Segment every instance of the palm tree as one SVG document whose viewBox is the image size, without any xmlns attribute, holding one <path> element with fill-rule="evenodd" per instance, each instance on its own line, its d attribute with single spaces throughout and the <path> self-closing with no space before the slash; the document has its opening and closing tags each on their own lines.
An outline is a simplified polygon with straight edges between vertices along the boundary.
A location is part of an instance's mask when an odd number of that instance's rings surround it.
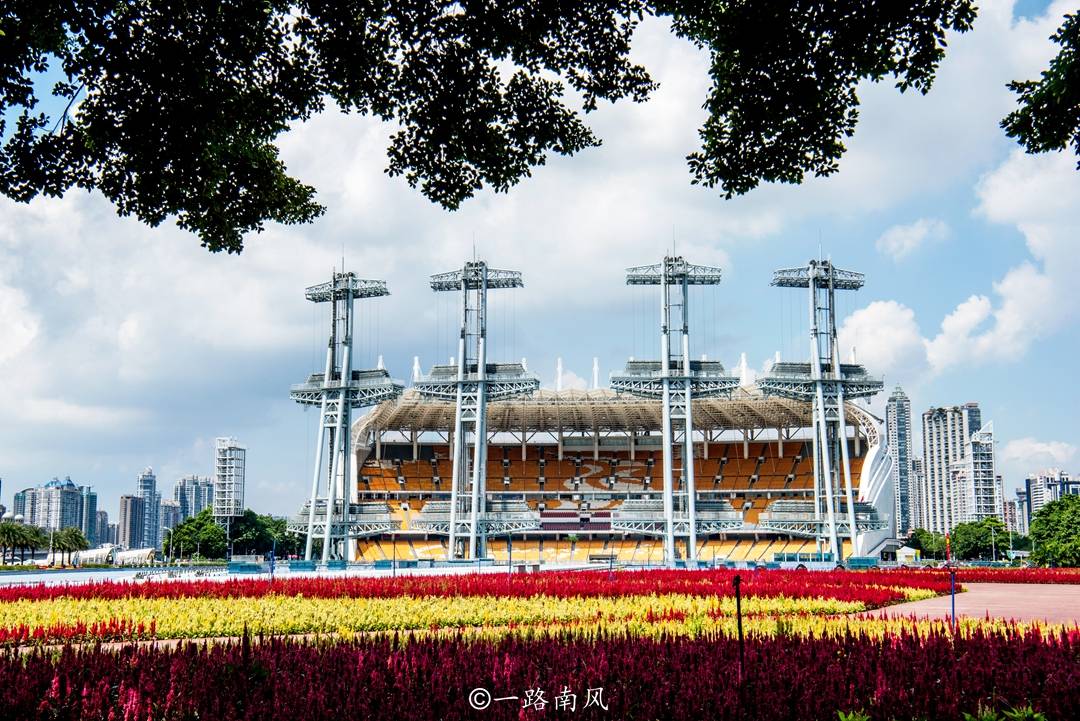
<svg viewBox="0 0 1080 721">
<path fill-rule="evenodd" d="M 82 530 L 76 527 L 73 527 L 66 529 L 69 533 L 69 541 L 71 548 L 71 552 L 77 552 L 87 550 L 90 548 L 90 544 L 83 533 Z"/>
<path fill-rule="evenodd" d="M 67 535 L 64 528 L 50 533 L 50 549 L 51 553 L 50 564 L 51 565 L 56 563 L 56 559 L 59 555 L 59 565 L 65 565 L 64 560 L 65 554 L 67 550 Z"/>
<path fill-rule="evenodd" d="M 12 562 L 14 561 L 14 551 L 18 543 L 21 529 L 20 525 L 10 521 L 6 521 L 0 524 L 0 563 L 6 563 L 8 551 L 11 548 Z"/>
<path fill-rule="evenodd" d="M 61 530 L 55 534 L 53 542 L 54 551 L 59 551 L 62 555 L 63 561 L 63 565 L 71 565 L 71 554 L 81 550 L 85 550 L 89 548 L 89 544 L 80 529 L 76 527 L 68 527 Z"/>
<path fill-rule="evenodd" d="M 50 540 L 48 535 L 42 528 L 34 526 L 23 526 L 24 533 L 20 543 L 20 547 L 22 552 L 21 561 L 25 563 L 25 555 L 27 550 L 30 550 L 32 555 L 35 550 L 49 547 Z"/>
</svg>

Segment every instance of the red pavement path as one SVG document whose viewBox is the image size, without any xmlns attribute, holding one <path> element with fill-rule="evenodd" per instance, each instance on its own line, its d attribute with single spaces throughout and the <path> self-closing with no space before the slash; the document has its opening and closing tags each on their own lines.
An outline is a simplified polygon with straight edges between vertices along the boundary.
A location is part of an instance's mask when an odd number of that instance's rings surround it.
<svg viewBox="0 0 1080 721">
<path fill-rule="evenodd" d="M 956 612 L 958 617 L 983 618 L 987 616 L 1020 621 L 1041 621 L 1057 624 L 1080 624 L 1080 585 L 1049 584 L 964 583 L 965 591 L 956 595 Z M 861 614 L 862 616 L 879 617 L 916 616 L 920 618 L 936 618 L 947 619 L 950 614 L 950 596 L 941 597 L 895 605 Z"/>
</svg>

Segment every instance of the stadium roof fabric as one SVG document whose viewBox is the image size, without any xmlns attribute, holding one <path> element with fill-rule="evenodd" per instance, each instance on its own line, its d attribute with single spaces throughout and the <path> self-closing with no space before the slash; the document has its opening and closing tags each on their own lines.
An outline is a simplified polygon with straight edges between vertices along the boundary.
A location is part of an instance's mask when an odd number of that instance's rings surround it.
<svg viewBox="0 0 1080 721">
<path fill-rule="evenodd" d="M 606 389 L 588 391 L 576 390 L 553 391 L 544 390 L 516 399 L 488 402 L 488 432 L 526 433 L 537 432 L 655 432 L 661 428 L 661 406 L 659 400 L 617 394 Z M 802 428 L 811 426 L 811 406 L 805 402 L 775 397 L 767 397 L 740 389 L 734 398 L 707 398 L 693 401 L 694 428 L 700 430 L 747 430 L 767 428 Z M 373 431 L 426 432 L 436 431 L 445 432 L 454 426 L 455 405 L 451 402 L 426 399 L 410 388 L 397 400 L 382 403 L 354 424 L 354 437 Z M 864 428 L 873 419 L 867 412 L 848 403 L 847 422 Z"/>
</svg>

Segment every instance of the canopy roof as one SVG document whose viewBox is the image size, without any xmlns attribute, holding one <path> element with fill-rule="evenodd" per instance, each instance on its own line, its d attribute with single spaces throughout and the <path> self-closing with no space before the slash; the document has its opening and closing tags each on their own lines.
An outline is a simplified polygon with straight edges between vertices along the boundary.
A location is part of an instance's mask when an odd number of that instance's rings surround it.
<svg viewBox="0 0 1080 721">
<path fill-rule="evenodd" d="M 488 402 L 488 427 L 489 433 L 576 432 L 658 432 L 662 425 L 660 401 L 615 393 L 607 389 L 554 391 L 545 389 L 520 398 Z M 693 401 L 694 427 L 699 430 L 750 430 L 768 428 L 802 428 L 811 426 L 811 406 L 806 402 L 776 397 L 766 397 L 751 390 L 739 389 L 733 398 L 707 398 Z M 410 388 L 398 399 L 382 403 L 354 424 L 354 437 L 375 431 L 426 432 L 445 432 L 454 426 L 455 407 L 452 402 L 425 399 Z M 847 422 L 865 427 L 874 418 L 865 411 L 848 403 Z"/>
</svg>

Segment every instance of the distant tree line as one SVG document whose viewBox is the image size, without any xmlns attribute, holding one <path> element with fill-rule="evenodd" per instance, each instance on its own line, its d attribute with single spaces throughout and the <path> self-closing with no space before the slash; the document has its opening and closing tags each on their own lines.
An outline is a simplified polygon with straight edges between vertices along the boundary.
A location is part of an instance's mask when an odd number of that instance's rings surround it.
<svg viewBox="0 0 1080 721">
<path fill-rule="evenodd" d="M 995 560 L 1003 558 L 1010 547 L 1014 550 L 1030 550 L 1030 542 L 1027 537 L 1017 533 L 1010 533 L 1001 520 L 996 517 L 990 517 L 979 521 L 957 524 L 950 533 L 951 558 L 958 560 Z M 908 541 L 910 547 L 920 550 L 924 558 L 944 560 L 946 556 L 945 535 L 919 528 L 914 531 Z"/>
<path fill-rule="evenodd" d="M 248 508 L 242 516 L 232 519 L 228 537 L 224 528 L 215 521 L 210 509 L 205 509 L 197 515 L 187 519 L 175 528 L 166 532 L 163 544 L 163 553 L 166 558 L 187 558 L 222 559 L 227 557 L 231 540 L 233 554 L 266 554 L 273 550 L 278 557 L 286 557 L 297 553 L 300 547 L 300 538 L 286 531 L 286 519 L 256 513 Z"/>
<path fill-rule="evenodd" d="M 20 563 L 24 563 L 28 552 L 32 557 L 35 551 L 51 549 L 55 553 L 61 554 L 61 558 L 65 564 L 70 564 L 74 553 L 90 548 L 89 543 L 80 529 L 76 527 L 69 527 L 52 533 L 39 527 L 11 521 L 0 522 L 0 564 L 15 564 L 17 555 Z"/>
<path fill-rule="evenodd" d="M 1033 548 L 1032 555 L 1033 562 L 1043 565 L 1065 567 L 1080 567 L 1080 495 L 1067 495 L 1058 500 L 1047 504 L 1037 512 L 1032 520 L 1031 535 Z"/>
<path fill-rule="evenodd" d="M 1080 496 L 1071 495 L 1045 505 L 1032 517 L 1030 537 L 1009 532 L 999 518 L 992 517 L 976 522 L 957 524 L 950 533 L 951 554 L 953 559 L 969 560 L 1001 558 L 1007 549 L 1031 551 L 1030 560 L 1037 565 L 1064 567 L 1080 567 Z M 908 546 L 921 551 L 924 558 L 945 560 L 945 535 L 919 528 L 913 531 L 907 542 Z"/>
<path fill-rule="evenodd" d="M 267 554 L 273 549 L 278 557 L 288 557 L 301 551 L 301 539 L 286 531 L 286 519 L 257 514 L 248 508 L 243 515 L 232 520 L 228 537 L 222 526 L 215 521 L 210 509 L 206 509 L 197 515 L 186 520 L 175 528 L 166 531 L 163 542 L 163 554 L 166 559 L 179 558 L 223 559 L 228 556 L 230 541 L 233 554 Z M 71 527 L 53 532 L 28 524 L 6 521 L 0 523 L 0 565 L 22 563 L 36 552 L 51 549 L 65 565 L 72 564 L 74 553 L 91 548 L 80 528 Z"/>
</svg>

